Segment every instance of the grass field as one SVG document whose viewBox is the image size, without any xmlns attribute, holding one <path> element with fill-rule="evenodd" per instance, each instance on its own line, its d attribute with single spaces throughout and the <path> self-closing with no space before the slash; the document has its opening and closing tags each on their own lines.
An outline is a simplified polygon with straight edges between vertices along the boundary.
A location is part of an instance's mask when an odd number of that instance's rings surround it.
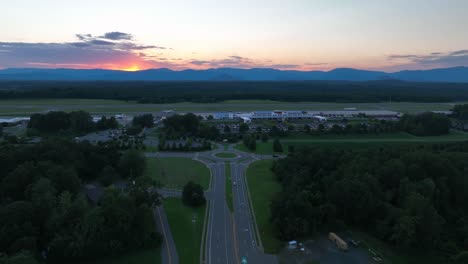
<svg viewBox="0 0 468 264">
<path fill-rule="evenodd" d="M 250 192 L 252 204 L 256 219 L 256 222 L 258 227 L 265 252 L 275 254 L 281 248 L 282 244 L 275 236 L 273 227 L 270 221 L 271 212 L 270 207 L 270 202 L 275 195 L 281 190 L 281 186 L 274 178 L 274 176 L 270 169 L 272 165 L 272 160 L 262 160 L 252 163 L 247 170 L 247 181 Z"/>
<path fill-rule="evenodd" d="M 277 109 L 286 110 L 342 110 L 345 108 L 356 108 L 359 110 L 391 110 L 400 112 L 411 113 L 432 110 L 442 111 L 451 109 L 455 103 L 413 103 L 409 102 L 393 103 L 384 102 L 378 103 L 329 103 L 307 102 L 280 102 L 264 100 L 233 100 L 217 103 L 190 103 L 186 102 L 182 103 L 166 104 L 138 104 L 132 101 L 127 102 L 123 101 L 109 100 L 81 99 L 37 99 L 33 100 L 0 100 L 0 115 L 8 116 L 15 115 L 28 115 L 32 113 L 53 110 L 73 111 L 74 110 L 85 110 L 95 114 L 120 113 L 128 113 L 153 112 L 172 109 L 181 112 L 199 112 L 222 111 L 242 111 L 265 110 L 273 110 Z"/>
<path fill-rule="evenodd" d="M 225 174 L 226 176 L 225 185 L 226 201 L 230 211 L 233 212 L 234 209 L 233 204 L 232 182 L 231 173 L 231 165 L 228 161 L 226 164 L 225 162 Z"/>
<path fill-rule="evenodd" d="M 219 158 L 233 158 L 237 157 L 237 155 L 233 153 L 227 152 L 221 152 L 214 155 Z"/>
<path fill-rule="evenodd" d="M 164 207 L 166 212 L 172 235 L 173 235 L 179 257 L 180 263 L 200 263 L 200 251 L 204 220 L 205 212 L 205 206 L 194 208 L 185 206 L 180 199 L 174 198 L 168 198 L 164 200 Z"/>
<path fill-rule="evenodd" d="M 109 258 L 96 261 L 86 262 L 80 264 L 158 264 L 162 263 L 160 249 L 156 249 L 154 250 L 146 250 L 138 251 L 124 255 L 116 257 Z"/>
<path fill-rule="evenodd" d="M 468 141 L 468 133 L 452 130 L 450 134 L 441 136 L 419 137 L 403 132 L 388 134 L 374 135 L 370 134 L 360 135 L 336 135 L 314 136 L 303 134 L 294 135 L 283 138 L 279 138 L 285 152 L 287 152 L 289 146 L 299 147 L 308 146 L 337 146 L 350 148 L 361 147 L 378 144 L 425 143 L 440 143 L 451 142 Z M 265 143 L 257 141 L 257 147 L 255 153 L 260 154 L 273 154 L 272 140 Z M 252 152 L 240 143 L 235 148 L 242 151 Z"/>
<path fill-rule="evenodd" d="M 182 189 L 185 184 L 189 181 L 192 181 L 196 183 L 201 184 L 204 189 L 208 189 L 210 180 L 210 171 L 205 165 L 197 161 L 192 160 L 188 158 L 147 158 L 147 166 L 144 174 L 156 180 L 166 188 L 178 189 Z"/>
</svg>

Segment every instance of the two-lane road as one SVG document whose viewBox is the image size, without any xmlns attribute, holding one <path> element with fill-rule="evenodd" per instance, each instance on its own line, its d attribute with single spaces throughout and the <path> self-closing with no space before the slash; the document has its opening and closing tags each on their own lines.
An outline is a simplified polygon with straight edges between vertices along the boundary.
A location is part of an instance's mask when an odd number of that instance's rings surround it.
<svg viewBox="0 0 468 264">
<path fill-rule="evenodd" d="M 248 189 L 245 176 L 247 165 L 243 164 L 235 163 L 231 165 L 231 173 L 232 179 L 235 185 L 233 183 L 233 189 L 234 209 L 235 213 L 234 218 L 236 230 L 237 250 L 239 258 L 246 257 L 249 263 L 265 263 L 274 264 L 278 262 L 276 256 L 264 254 L 257 243 L 254 224 L 254 220 L 248 198 Z"/>
<path fill-rule="evenodd" d="M 234 249 L 233 238 L 232 219 L 225 200 L 225 168 L 224 163 L 214 163 L 208 165 L 212 172 L 211 193 L 209 218 L 206 243 L 206 261 L 210 264 L 229 264 L 234 263 Z"/>
</svg>

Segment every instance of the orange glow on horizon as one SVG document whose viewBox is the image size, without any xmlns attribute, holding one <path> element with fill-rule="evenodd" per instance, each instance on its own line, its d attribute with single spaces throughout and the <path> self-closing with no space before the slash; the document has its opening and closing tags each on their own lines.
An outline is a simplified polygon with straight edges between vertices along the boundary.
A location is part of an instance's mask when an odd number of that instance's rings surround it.
<svg viewBox="0 0 468 264">
<path fill-rule="evenodd" d="M 137 65 L 133 65 L 127 68 L 123 68 L 119 70 L 126 71 L 131 71 L 131 72 L 143 70 Z"/>
</svg>

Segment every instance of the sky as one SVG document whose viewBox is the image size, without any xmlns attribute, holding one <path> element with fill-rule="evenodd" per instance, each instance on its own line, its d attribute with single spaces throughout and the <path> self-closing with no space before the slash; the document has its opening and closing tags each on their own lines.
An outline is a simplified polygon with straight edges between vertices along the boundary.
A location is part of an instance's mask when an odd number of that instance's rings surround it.
<svg viewBox="0 0 468 264">
<path fill-rule="evenodd" d="M 390 71 L 468 66 L 468 1 L 464 0 L 231 0 L 22 0 L 9 1 L 2 0 L 0 4 L 0 68 L 74 68 L 87 69 L 96 68 L 122 70 L 139 70 L 153 68 L 169 68 L 174 70 L 230 67 L 235 68 L 254 68 L 265 67 L 286 70 L 329 70 L 342 67 Z"/>
</svg>

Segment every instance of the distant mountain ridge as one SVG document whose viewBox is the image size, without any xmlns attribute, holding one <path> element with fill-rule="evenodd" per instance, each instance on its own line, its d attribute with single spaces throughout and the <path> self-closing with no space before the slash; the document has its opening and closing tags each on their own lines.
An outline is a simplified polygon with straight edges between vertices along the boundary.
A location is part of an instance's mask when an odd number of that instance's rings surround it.
<svg viewBox="0 0 468 264">
<path fill-rule="evenodd" d="M 372 71 L 347 68 L 339 68 L 329 71 L 306 71 L 280 70 L 268 68 L 236 69 L 238 68 L 223 68 L 200 70 L 195 70 L 191 69 L 178 71 L 172 70 L 165 68 L 144 70 L 135 72 L 97 69 L 48 69 L 26 68 L 13 68 L 0 70 L 0 80 L 46 80 L 69 81 L 92 81 L 96 80 L 111 81 L 295 81 L 318 80 L 341 81 L 365 81 L 386 80 L 390 79 L 406 81 L 429 82 L 454 82 L 461 83 L 468 82 L 468 67 L 454 67 L 452 68 L 446 68 L 426 70 L 411 70 L 389 73 L 378 71 Z"/>
</svg>

